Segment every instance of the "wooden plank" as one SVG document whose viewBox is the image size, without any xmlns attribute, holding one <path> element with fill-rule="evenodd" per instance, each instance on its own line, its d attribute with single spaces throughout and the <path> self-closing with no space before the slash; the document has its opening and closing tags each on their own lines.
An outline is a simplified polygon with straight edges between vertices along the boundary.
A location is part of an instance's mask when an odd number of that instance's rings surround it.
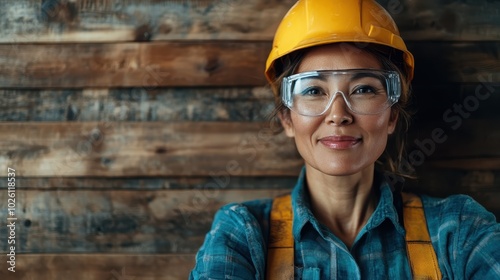
<svg viewBox="0 0 500 280">
<path fill-rule="evenodd" d="M 265 40 L 271 39 L 280 20 L 294 2 L 293 0 L 277 1 L 254 0 L 250 1 L 232 0 L 177 1 L 161 0 L 129 0 L 116 2 L 109 0 L 81 0 L 68 2 L 59 0 L 21 0 L 14 3 L 0 3 L 0 11 L 6 11 L 0 14 L 0 36 L 0 42 L 106 42 L 129 41 L 170 40 Z"/>
<path fill-rule="evenodd" d="M 485 192 L 489 193 L 496 192 L 500 192 L 500 170 L 483 170 L 477 169 L 473 170 L 469 170 L 446 168 L 437 168 L 431 165 L 427 165 L 417 168 L 417 180 L 408 180 L 408 181 L 405 187 L 417 192 L 426 192 L 432 195 L 441 197 L 452 194 L 459 193 L 464 193 L 471 194 L 475 197 L 479 194 Z M 489 207 L 495 208 L 497 206 L 491 203 Z"/>
<path fill-rule="evenodd" d="M 3 134 L 0 144 L 0 170 L 6 170 L 8 166 L 18 170 L 18 176 L 28 177 L 37 176 L 63 177 L 84 176 L 124 177 L 143 176 L 209 176 L 213 174 L 225 173 L 235 176 L 262 176 L 266 175 L 283 176 L 298 174 L 302 161 L 295 150 L 293 140 L 282 134 L 276 136 L 266 123 L 210 122 L 187 122 L 173 123 L 151 122 L 141 123 L 137 122 L 33 123 L 28 123 L 0 123 L 0 130 Z"/>
<path fill-rule="evenodd" d="M 494 84 L 498 85 L 500 82 L 500 58 L 497 53 L 500 48 L 500 42 L 459 42 L 455 43 L 445 42 L 418 42 L 416 41 L 407 43 L 408 48 L 415 57 L 415 75 L 414 84 L 423 84 L 464 83 L 477 83 Z"/>
<path fill-rule="evenodd" d="M 190 272 L 194 266 L 195 255 L 191 254 L 151 254 L 147 255 L 138 253 L 134 254 L 64 254 L 18 254 L 16 257 L 16 272 L 12 273 L 4 269 L 7 258 L 4 254 L 0 255 L 0 260 L 4 266 L 0 271 L 0 277 L 4 280 L 24 280 L 39 279 L 62 280 L 72 279 L 75 280 L 94 280 L 98 279 L 115 280 L 170 280 L 187 279 Z"/>
<path fill-rule="evenodd" d="M 497 144 L 500 139 L 500 128 L 497 121 L 481 119 L 469 119 L 453 113 L 453 118 L 446 118 L 442 121 L 431 122 L 422 127 L 414 129 L 409 137 L 408 146 L 403 168 L 407 171 L 424 166 L 431 166 L 437 168 L 447 168 L 469 170 L 500 170 L 500 151 L 497 147 Z"/>
<path fill-rule="evenodd" d="M 432 160 L 457 159 L 463 159 L 467 160 L 474 159 L 496 159 L 500 158 L 500 150 L 497 145 L 500 140 L 500 123 L 491 121 L 478 119 L 459 118 L 460 114 L 455 113 L 443 121 L 439 121 L 427 124 L 424 128 L 418 128 L 410 138 L 408 152 L 410 156 L 415 151 L 420 151 L 419 153 Z"/>
<path fill-rule="evenodd" d="M 498 202 L 500 198 L 500 173 L 499 169 L 493 170 L 482 169 L 479 165 L 476 169 L 460 169 L 454 169 L 449 167 L 443 168 L 436 167 L 434 164 L 418 167 L 417 172 L 418 180 L 407 180 L 404 187 L 408 191 L 412 191 L 418 193 L 422 193 L 437 197 L 446 197 L 453 194 L 464 194 L 469 195 L 500 219 L 500 206 Z"/>
<path fill-rule="evenodd" d="M 489 83 L 461 84 L 456 83 L 440 84 L 422 84 L 414 83 L 412 87 L 412 103 L 411 107 L 415 112 L 412 121 L 411 129 L 416 129 L 420 127 L 424 127 L 430 123 L 441 121 L 450 117 L 450 112 L 458 111 L 460 105 L 466 113 L 467 119 L 479 119 L 491 121 L 500 120 L 500 112 L 498 108 L 500 104 L 500 85 Z M 486 75 L 482 77 L 487 79 Z"/>
<path fill-rule="evenodd" d="M 179 86 L 266 86 L 263 72 L 271 42 L 190 42 L 147 43 L 95 44 L 0 45 L 0 85 L 4 88 L 83 88 L 142 87 L 149 88 Z M 414 83 L 424 84 L 463 83 L 500 83 L 500 59 L 497 54 L 500 42 L 475 42 L 461 43 L 439 42 L 414 42 L 407 45 L 414 53 L 417 63 Z"/>
<path fill-rule="evenodd" d="M 222 172 L 212 174 L 208 177 L 172 177 L 168 178 L 156 177 L 128 178 L 116 177 L 107 178 L 71 177 L 43 177 L 39 178 L 19 177 L 16 178 L 16 185 L 23 190 L 124 190 L 197 190 L 214 184 L 219 185 L 225 189 L 232 190 L 271 189 L 275 190 L 288 189 L 296 183 L 298 173 L 292 176 L 282 177 L 259 177 L 233 176 L 226 172 Z M 7 177 L 0 177 L 0 190 L 8 190 L 8 182 Z"/>
<path fill-rule="evenodd" d="M 471 169 L 488 171 L 489 170 L 500 170 L 500 157 L 485 157 L 483 158 L 456 159 L 447 159 L 433 160 L 429 161 L 428 165 L 433 167 L 440 168 L 451 168 L 465 170 L 471 170 Z"/>
<path fill-rule="evenodd" d="M 134 43 L 108 44 L 74 44 L 62 45 L 58 44 L 42 45 L 0 45 L 0 85 L 4 88 L 48 88 L 141 87 L 154 88 L 162 86 L 229 86 L 264 85 L 263 69 L 270 44 L 261 42 L 244 43 L 222 42 L 170 42 L 168 43 L 150 43 L 146 44 Z"/>
<path fill-rule="evenodd" d="M 498 15 L 500 8 L 500 3 L 482 0 L 473 2 L 466 1 L 426 0 L 415 1 L 411 0 L 396 1 L 390 0 L 378 1 L 389 11 L 396 22 L 403 38 L 407 40 L 448 40 L 461 41 L 484 40 L 496 40 L 500 39 L 500 21 Z"/>
<path fill-rule="evenodd" d="M 194 253 L 198 250 L 211 226 L 214 213 L 222 206 L 228 203 L 245 201 L 263 198 L 269 198 L 291 191 L 258 189 L 250 190 L 228 190 L 216 184 L 209 184 L 200 189 L 186 191 L 178 190 L 159 190 L 155 191 L 139 190 L 93 190 L 89 191 L 75 190 L 68 191 L 62 190 L 45 191 L 16 189 L 16 213 L 16 253 L 180 253 Z M 7 191 L 1 191 L 0 202 L 4 206 L 8 199 Z M 8 236 L 7 227 L 0 227 L 0 236 Z M 1 211 L 0 217 L 3 222 L 7 220 L 8 211 Z M 0 243 L 1 248 L 7 248 L 7 238 L 1 238 Z"/>
<path fill-rule="evenodd" d="M 266 87 L 244 88 L 210 88 L 188 87 L 186 88 L 160 88 L 152 90 L 141 88 L 107 89 L 88 89 L 40 90 L 36 89 L 20 90 L 0 90 L 0 120 L 21 122 L 28 121 L 127 121 L 257 121 L 266 122 L 274 109 L 274 99 L 270 89 Z"/>
<path fill-rule="evenodd" d="M 73 1 L 51 0 L 19 0 L 14 2 L 2 1 L 0 5 L 0 42 L 6 43 L 57 42 L 103 42 L 165 40 L 272 40 L 275 31 L 282 17 L 296 0 L 271 1 L 259 0 L 244 1 L 240 0 L 171 1 L 167 0 L 131 0 L 115 2 L 108 0 L 77 0 Z M 466 2 L 462 1 L 430 0 L 415 1 L 407 0 L 398 1 L 388 0 L 377 1 L 388 10 L 395 19 L 404 38 L 408 40 L 500 40 L 500 23 L 498 17 L 500 4 L 494 1 Z"/>
</svg>

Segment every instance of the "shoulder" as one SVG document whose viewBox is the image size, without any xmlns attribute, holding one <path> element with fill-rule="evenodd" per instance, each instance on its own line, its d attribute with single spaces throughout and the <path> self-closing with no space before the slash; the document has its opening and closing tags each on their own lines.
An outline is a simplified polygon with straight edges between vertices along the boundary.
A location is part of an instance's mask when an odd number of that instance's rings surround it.
<svg viewBox="0 0 500 280">
<path fill-rule="evenodd" d="M 454 195 L 444 198 L 436 198 L 425 196 L 421 196 L 429 232 L 440 263 L 441 271 L 449 273 L 449 279 L 499 279 L 500 275 L 500 225 L 496 221 L 495 216 L 472 198 L 466 195 Z"/>
<path fill-rule="evenodd" d="M 255 200 L 238 203 L 231 203 L 224 206 L 219 209 L 215 215 L 214 223 L 222 221 L 231 221 L 234 223 L 244 224 L 249 223 L 255 223 L 260 224 L 265 223 L 268 219 L 270 211 L 272 204 L 272 199 L 258 199 L 260 200 Z"/>
<path fill-rule="evenodd" d="M 245 246 L 255 245 L 262 246 L 267 242 L 267 227 L 269 216 L 269 210 L 272 204 L 272 199 L 262 199 L 238 203 L 230 203 L 220 208 L 215 214 L 210 231 L 207 233 L 203 247 L 209 246 L 210 247 L 216 244 L 221 245 L 228 244 L 228 241 L 235 240 L 243 241 L 243 243 L 252 243 Z"/>
<path fill-rule="evenodd" d="M 269 210 L 272 204 L 272 199 L 262 199 L 238 203 L 231 203 L 222 207 L 216 212 L 211 229 L 206 236 L 204 245 L 210 246 L 216 244 L 227 244 L 228 240 L 237 240 L 244 243 L 254 243 L 245 245 L 254 245 L 263 246 L 267 240 L 267 225 L 269 217 Z"/>
<path fill-rule="evenodd" d="M 455 222 L 458 223 L 463 222 L 472 223 L 476 225 L 485 224 L 496 224 L 496 219 L 494 215 L 477 202 L 472 197 L 465 195 L 454 195 L 444 198 L 439 198 L 422 195 L 421 197 L 425 212 L 427 217 L 432 220 L 436 220 L 442 223 L 451 223 Z"/>
<path fill-rule="evenodd" d="M 265 267 L 266 243 L 265 225 L 269 213 L 268 209 L 272 203 L 272 199 L 263 199 L 239 203 L 231 203 L 220 208 L 215 215 L 211 230 L 206 234 L 204 242 L 196 256 L 196 263 L 189 279 L 263 279 Z"/>
<path fill-rule="evenodd" d="M 470 238 L 471 235 L 477 234 L 481 234 L 481 231 L 485 231 L 490 230 L 495 231 L 499 231 L 499 225 L 496 221 L 496 217 L 471 197 L 466 195 L 454 195 L 444 198 L 436 198 L 423 195 L 421 196 L 427 222 L 431 235 L 441 234 L 447 232 L 452 233 L 459 238 Z M 466 242 L 466 240 L 456 240 L 459 241 Z"/>
</svg>

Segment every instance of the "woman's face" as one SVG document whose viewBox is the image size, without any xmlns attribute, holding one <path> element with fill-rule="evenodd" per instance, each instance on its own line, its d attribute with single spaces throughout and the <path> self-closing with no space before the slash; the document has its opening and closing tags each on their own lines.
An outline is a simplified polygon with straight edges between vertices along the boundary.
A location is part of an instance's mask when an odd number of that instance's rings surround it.
<svg viewBox="0 0 500 280">
<path fill-rule="evenodd" d="M 307 168 L 313 168 L 325 174 L 336 176 L 351 175 L 372 167 L 386 147 L 388 135 L 394 131 L 398 115 L 392 114 L 390 108 L 376 115 L 366 115 L 356 114 L 350 111 L 342 97 L 337 95 L 332 105 L 323 115 L 314 117 L 304 116 L 291 111 L 289 117 L 280 116 L 287 136 L 294 137 L 297 149 L 305 161 Z M 298 67 L 296 73 L 318 70 L 363 69 L 381 69 L 381 64 L 373 55 L 351 45 L 345 44 L 335 44 L 312 48 L 305 55 Z"/>
</svg>

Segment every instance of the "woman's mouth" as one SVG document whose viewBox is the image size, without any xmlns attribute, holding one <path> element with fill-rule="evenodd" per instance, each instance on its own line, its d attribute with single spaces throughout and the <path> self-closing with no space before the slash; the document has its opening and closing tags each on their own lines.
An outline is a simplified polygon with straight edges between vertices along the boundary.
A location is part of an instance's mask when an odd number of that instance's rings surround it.
<svg viewBox="0 0 500 280">
<path fill-rule="evenodd" d="M 349 136 L 329 136 L 318 139 L 320 140 L 318 141 L 325 146 L 331 149 L 336 149 L 340 150 L 344 149 L 348 149 L 355 146 L 356 145 L 361 142 L 362 139 L 360 138 Z"/>
</svg>

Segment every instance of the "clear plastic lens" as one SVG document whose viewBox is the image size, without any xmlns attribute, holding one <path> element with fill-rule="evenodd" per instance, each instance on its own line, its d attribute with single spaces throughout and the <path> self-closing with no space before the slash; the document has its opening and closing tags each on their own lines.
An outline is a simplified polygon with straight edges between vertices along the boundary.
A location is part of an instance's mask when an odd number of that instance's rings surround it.
<svg viewBox="0 0 500 280">
<path fill-rule="evenodd" d="M 306 116 L 318 116 L 324 114 L 338 95 L 342 96 L 349 109 L 355 113 L 360 114 L 377 114 L 385 110 L 397 102 L 400 96 L 400 82 L 398 74 L 394 71 L 390 71 L 366 69 L 357 69 L 355 70 L 342 70 L 320 71 L 307 72 L 294 75 L 284 78 L 282 88 L 282 95 L 283 103 L 293 111 Z"/>
</svg>

